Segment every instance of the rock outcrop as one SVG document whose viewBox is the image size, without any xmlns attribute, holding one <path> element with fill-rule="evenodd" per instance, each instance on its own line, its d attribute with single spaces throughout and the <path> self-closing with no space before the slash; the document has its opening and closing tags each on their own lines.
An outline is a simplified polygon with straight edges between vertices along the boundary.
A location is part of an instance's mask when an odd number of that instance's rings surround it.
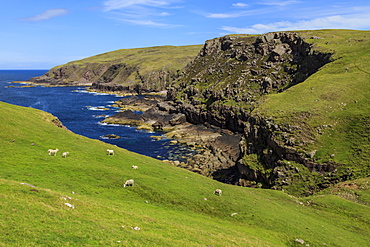
<svg viewBox="0 0 370 247">
<path fill-rule="evenodd" d="M 249 186 L 258 184 L 270 188 L 280 188 L 290 182 L 286 178 L 292 175 L 291 169 L 304 169 L 321 174 L 321 178 L 334 171 L 339 164 L 318 164 L 310 155 L 303 152 L 300 147 L 314 140 L 306 126 L 279 126 L 271 119 L 266 119 L 252 113 L 262 96 L 269 93 L 279 93 L 298 83 L 302 82 L 321 67 L 332 60 L 331 53 L 319 52 L 296 33 L 286 32 L 264 34 L 258 37 L 245 35 L 239 35 L 227 36 L 207 41 L 197 57 L 186 67 L 177 81 L 168 91 L 167 100 L 172 101 L 176 112 L 185 114 L 186 118 L 190 123 L 212 125 L 241 134 L 238 144 L 240 151 L 235 163 L 233 159 L 225 159 L 215 165 L 214 173 L 210 176 L 217 177 L 220 181 Z M 221 169 L 232 175 L 232 179 L 220 175 Z M 306 189 L 313 191 L 324 186 L 316 184 L 312 187 Z M 309 172 L 306 179 L 311 179 Z M 298 132 L 305 133 L 299 136 Z"/>
</svg>

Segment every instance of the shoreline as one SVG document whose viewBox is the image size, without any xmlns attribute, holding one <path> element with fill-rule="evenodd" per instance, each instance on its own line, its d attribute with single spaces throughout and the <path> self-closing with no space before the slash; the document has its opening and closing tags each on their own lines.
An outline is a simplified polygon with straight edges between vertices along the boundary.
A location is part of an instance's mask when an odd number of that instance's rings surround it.
<svg viewBox="0 0 370 247">
<path fill-rule="evenodd" d="M 149 131 L 161 131 L 166 138 L 174 139 L 173 144 L 180 144 L 185 145 L 191 149 L 196 150 L 196 154 L 186 160 L 186 162 L 174 161 L 164 161 L 171 164 L 200 174 L 225 183 L 233 184 L 237 184 L 233 176 L 225 176 L 231 174 L 230 170 L 235 169 L 236 164 L 240 157 L 239 143 L 241 139 L 241 134 L 236 133 L 215 126 L 200 124 L 196 125 L 188 122 L 184 114 L 171 112 L 171 106 L 160 97 L 147 97 L 141 98 L 134 96 L 115 101 L 115 105 L 119 107 L 122 111 L 106 118 L 102 122 L 110 124 L 115 124 L 132 126 Z M 135 113 L 135 111 L 142 111 L 142 114 Z"/>
</svg>

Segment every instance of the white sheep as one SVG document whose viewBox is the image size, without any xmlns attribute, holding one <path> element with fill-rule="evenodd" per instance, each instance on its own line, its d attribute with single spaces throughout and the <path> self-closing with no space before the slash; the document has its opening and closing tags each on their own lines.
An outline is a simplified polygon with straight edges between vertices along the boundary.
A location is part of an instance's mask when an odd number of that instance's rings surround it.
<svg viewBox="0 0 370 247">
<path fill-rule="evenodd" d="M 70 152 L 63 152 L 62 155 L 63 158 L 66 158 L 69 153 Z"/>
<path fill-rule="evenodd" d="M 132 165 L 132 169 L 138 169 L 138 166 Z"/>
<path fill-rule="evenodd" d="M 75 206 L 69 203 L 64 203 L 65 205 L 73 209 L 75 208 Z"/>
<path fill-rule="evenodd" d="M 222 194 L 222 190 L 220 189 L 216 189 L 213 193 L 216 195 L 221 196 Z"/>
<path fill-rule="evenodd" d="M 48 152 L 49 155 L 54 154 L 55 157 L 56 155 L 59 150 L 60 149 L 54 149 L 56 150 L 49 149 Z"/>
<path fill-rule="evenodd" d="M 127 180 L 124 184 L 124 187 L 129 186 L 134 186 L 134 180 L 132 179 Z"/>
<path fill-rule="evenodd" d="M 114 155 L 114 150 L 107 149 L 108 155 Z"/>
</svg>

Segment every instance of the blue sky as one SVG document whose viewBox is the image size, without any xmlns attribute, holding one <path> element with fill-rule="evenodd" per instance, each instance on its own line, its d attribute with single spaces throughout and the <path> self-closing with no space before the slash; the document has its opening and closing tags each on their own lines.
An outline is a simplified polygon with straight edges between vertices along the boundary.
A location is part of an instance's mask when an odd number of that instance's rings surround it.
<svg viewBox="0 0 370 247">
<path fill-rule="evenodd" d="M 204 0 L 62 0 L 0 0 L 0 69 L 46 69 L 75 60 L 114 50 L 121 49 L 168 45 L 182 45 L 203 44 L 206 40 L 225 35 L 237 33 L 260 34 L 274 31 L 293 30 L 332 29 L 340 28 L 345 29 L 370 30 L 370 4 L 368 0 L 337 1 L 325 0 L 311 0 L 307 1 L 295 0 Z"/>
</svg>

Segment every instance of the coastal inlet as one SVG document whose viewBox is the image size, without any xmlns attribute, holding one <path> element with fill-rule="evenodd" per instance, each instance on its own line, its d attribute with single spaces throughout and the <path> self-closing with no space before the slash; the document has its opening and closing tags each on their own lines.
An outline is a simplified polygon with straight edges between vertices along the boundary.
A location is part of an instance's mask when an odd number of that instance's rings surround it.
<svg viewBox="0 0 370 247">
<path fill-rule="evenodd" d="M 120 109 L 114 106 L 114 102 L 123 97 L 110 94 L 87 92 L 84 87 L 45 87 L 41 86 L 33 87 L 24 87 L 25 84 L 14 84 L 9 82 L 26 80 L 33 76 L 42 75 L 46 71 L 2 71 L 0 79 L 0 101 L 6 102 L 12 104 L 39 109 L 50 113 L 59 118 L 63 125 L 73 132 L 93 139 L 97 139 L 140 154 L 163 160 L 185 161 L 197 152 L 183 144 L 173 142 L 173 139 L 167 137 L 161 132 L 142 130 L 133 127 L 115 124 L 100 123 L 103 119 L 118 112 Z"/>
</svg>

